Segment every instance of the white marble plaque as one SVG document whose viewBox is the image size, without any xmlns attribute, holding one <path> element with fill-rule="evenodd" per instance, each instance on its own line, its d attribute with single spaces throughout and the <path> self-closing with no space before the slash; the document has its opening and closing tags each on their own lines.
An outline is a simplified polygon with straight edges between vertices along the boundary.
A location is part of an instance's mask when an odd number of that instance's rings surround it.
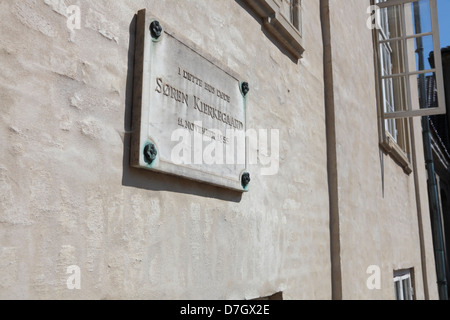
<svg viewBox="0 0 450 320">
<path fill-rule="evenodd" d="M 248 191 L 248 185 L 241 179 L 247 172 L 246 113 L 246 91 L 242 89 L 243 81 L 231 71 L 221 65 L 213 58 L 173 32 L 160 20 L 150 17 L 143 10 L 138 13 L 136 39 L 135 76 L 133 119 L 132 153 L 131 160 L 133 166 L 145 169 L 158 171 L 240 191 Z M 154 21 L 160 24 L 162 29 L 159 38 L 151 31 Z"/>
</svg>

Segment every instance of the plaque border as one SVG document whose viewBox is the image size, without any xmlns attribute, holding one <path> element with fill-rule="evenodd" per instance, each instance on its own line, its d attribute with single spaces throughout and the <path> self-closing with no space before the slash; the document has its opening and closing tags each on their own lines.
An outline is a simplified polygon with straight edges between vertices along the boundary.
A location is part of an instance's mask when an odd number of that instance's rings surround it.
<svg viewBox="0 0 450 320">
<path fill-rule="evenodd" d="M 130 165 L 134 167 L 176 176 L 183 178 L 233 190 L 243 192 L 249 191 L 249 186 L 243 186 L 242 181 L 242 176 L 248 172 L 248 142 L 246 138 L 245 143 L 245 169 L 238 173 L 236 180 L 206 172 L 194 168 L 167 162 L 159 161 L 158 155 L 152 163 L 148 163 L 144 157 L 144 148 L 150 144 L 154 144 L 157 150 L 159 149 L 155 142 L 148 139 L 146 128 L 143 119 L 148 119 L 148 112 L 144 106 L 149 105 L 150 101 L 148 101 L 150 87 L 149 80 L 150 76 L 145 72 L 151 55 L 149 42 L 157 42 L 162 38 L 156 39 L 152 38 L 150 34 L 150 26 L 153 21 L 159 21 L 163 28 L 161 37 L 170 36 L 216 67 L 236 80 L 238 84 L 243 84 L 242 77 L 227 67 L 223 66 L 218 59 L 204 51 L 191 41 L 179 35 L 167 24 L 162 20 L 150 14 L 146 8 L 138 11 L 136 18 L 134 73 L 132 119 L 131 145 L 130 152 Z M 248 97 L 243 95 L 244 121 L 245 130 L 247 129 Z"/>
</svg>

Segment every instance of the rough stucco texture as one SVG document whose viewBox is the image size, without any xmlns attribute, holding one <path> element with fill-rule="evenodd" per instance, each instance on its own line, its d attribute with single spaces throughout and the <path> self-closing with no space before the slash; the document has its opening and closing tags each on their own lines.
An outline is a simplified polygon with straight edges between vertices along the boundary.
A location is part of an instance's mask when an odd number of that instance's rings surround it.
<svg viewBox="0 0 450 320">
<path fill-rule="evenodd" d="M 260 23 L 235 0 L 215 1 L 213 6 L 205 0 L 113 1 L 9 0 L 0 2 L 0 137 L 0 298 L 75 299 L 135 298 L 140 299 L 251 299 L 283 291 L 286 299 L 327 299 L 331 298 L 329 233 L 321 33 L 318 1 L 304 1 L 304 37 L 307 51 L 300 63 L 294 63 L 261 29 Z M 134 15 L 141 8 L 145 8 L 247 79 L 251 85 L 249 128 L 280 130 L 280 171 L 275 177 L 259 175 L 261 164 L 250 167 L 252 178 L 251 191 L 244 195 L 168 176 L 132 169 L 128 166 L 132 87 Z M 81 8 L 81 29 L 71 32 L 67 27 L 66 7 L 70 4 Z M 80 266 L 81 273 L 81 290 L 68 290 L 66 268 L 72 265 Z"/>
<path fill-rule="evenodd" d="M 333 54 L 333 67 L 336 119 L 337 161 L 339 189 L 340 235 L 343 286 L 342 293 L 344 299 L 394 299 L 393 272 L 397 270 L 414 268 L 416 299 L 424 299 L 424 283 L 422 275 L 423 271 L 427 274 L 430 298 L 436 299 L 436 281 L 426 183 L 426 176 L 421 135 L 420 119 L 414 119 L 417 160 L 421 217 L 418 217 L 418 213 L 413 174 L 408 175 L 392 158 L 380 151 L 378 136 L 377 114 L 373 57 L 372 30 L 364 27 L 369 15 L 351 14 L 347 7 L 348 0 L 331 0 L 330 4 L 331 20 L 331 34 Z M 381 271 L 381 289 L 368 291 L 366 283 L 369 274 L 362 271 L 373 265 L 378 266 Z M 352 12 L 366 12 L 370 1 L 353 1 Z M 419 236 L 419 218 L 424 230 L 424 245 L 422 251 Z M 420 254 L 424 255 L 424 264 Z"/>
</svg>

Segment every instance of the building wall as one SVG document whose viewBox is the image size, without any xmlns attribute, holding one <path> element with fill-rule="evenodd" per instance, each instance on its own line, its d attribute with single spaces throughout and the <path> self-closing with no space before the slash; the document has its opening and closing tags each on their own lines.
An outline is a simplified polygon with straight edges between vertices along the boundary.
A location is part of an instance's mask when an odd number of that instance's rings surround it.
<svg viewBox="0 0 450 320">
<path fill-rule="evenodd" d="M 340 257 L 342 268 L 342 298 L 347 299 L 393 299 L 395 295 L 393 283 L 393 270 L 414 268 L 416 298 L 425 299 L 424 273 L 430 298 L 436 298 L 436 281 L 427 192 L 420 119 L 413 119 L 413 134 L 416 145 L 414 152 L 417 162 L 417 173 L 406 174 L 398 163 L 378 148 L 378 131 L 373 52 L 372 30 L 363 27 L 368 19 L 367 11 L 370 1 L 356 1 L 352 3 L 352 10 L 348 11 L 348 0 L 330 0 L 331 31 L 331 48 L 333 56 L 333 85 L 336 120 L 336 142 L 341 253 Z M 381 268 L 381 290 L 367 290 L 367 267 L 373 265 Z M 418 180 L 417 198 L 414 178 L 415 174 Z M 419 225 L 423 226 L 423 231 L 419 231 Z"/>
<path fill-rule="evenodd" d="M 0 2 L 0 24 L 3 32 L 0 41 L 0 147 L 0 298 L 55 299 L 253 299 L 282 291 L 285 299 L 331 299 L 332 294 L 329 193 L 322 30 L 319 1 L 303 0 L 303 34 L 306 52 L 299 62 L 293 61 L 262 28 L 257 16 L 238 1 L 231 0 L 210 2 L 201 0 L 142 0 L 110 1 L 10 0 Z M 250 192 L 243 194 L 174 177 L 136 169 L 129 167 L 135 15 L 143 7 L 250 82 L 248 128 L 280 130 L 280 170 L 275 176 L 261 176 L 262 163 L 249 167 L 252 177 Z M 397 164 L 379 152 L 371 32 L 365 28 L 367 1 L 331 0 L 330 5 L 336 121 L 339 230 L 342 297 L 351 299 L 394 298 L 392 271 L 398 268 L 415 267 L 418 298 L 425 298 L 422 276 L 421 254 L 425 257 L 430 298 L 435 298 L 435 280 L 425 187 L 420 189 L 426 251 L 420 251 L 419 225 L 413 175 L 406 175 Z M 70 32 L 67 27 L 66 7 L 70 3 L 81 7 L 81 29 Z M 366 270 L 372 264 L 382 268 L 382 288 L 368 291 Z M 75 264 L 81 268 L 81 290 L 67 290 L 67 268 Z M 417 137 L 419 178 L 422 187 L 425 180 L 420 141 Z"/>
<path fill-rule="evenodd" d="M 442 48 L 442 57 L 446 100 L 447 106 L 447 114 L 434 117 L 430 121 L 432 122 L 434 130 L 432 132 L 432 143 L 433 159 L 435 168 L 437 187 L 439 191 L 439 207 L 441 219 L 443 242 L 445 257 L 444 256 L 446 267 L 445 272 L 447 280 L 447 291 L 448 289 L 448 279 L 450 279 L 450 260 L 449 256 L 450 236 L 450 219 L 449 210 L 450 178 L 448 172 L 449 165 L 448 148 L 449 148 L 448 137 L 449 128 L 447 119 L 449 115 L 448 108 L 448 101 L 450 101 L 450 47 Z"/>
<path fill-rule="evenodd" d="M 74 1 L 81 9 L 81 29 L 71 33 L 66 26 L 65 1 L 47 0 L 31 1 L 13 0 L 0 3 L 2 34 L 0 45 L 1 146 L 0 163 L 0 297 L 5 298 L 61 298 L 238 299 L 252 299 L 283 291 L 285 298 L 330 299 L 330 276 L 326 156 L 323 94 L 322 50 L 319 8 L 317 1 L 305 1 L 304 37 L 309 50 L 297 65 L 262 32 L 260 22 L 237 1 L 216 1 L 213 7 L 208 1 Z M 243 194 L 167 176 L 130 168 L 128 164 L 133 60 L 134 14 L 145 7 L 153 14 L 248 80 L 251 86 L 248 127 L 256 129 L 280 129 L 280 170 L 276 176 L 260 176 L 260 166 L 249 167 L 252 174 L 251 192 Z M 72 265 L 81 267 L 82 289 L 71 291 L 66 288 L 67 267 Z"/>
</svg>

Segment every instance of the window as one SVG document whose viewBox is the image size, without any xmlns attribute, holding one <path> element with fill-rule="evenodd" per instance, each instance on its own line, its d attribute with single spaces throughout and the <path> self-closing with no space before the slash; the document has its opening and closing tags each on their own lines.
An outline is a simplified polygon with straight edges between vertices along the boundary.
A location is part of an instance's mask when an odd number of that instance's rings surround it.
<svg viewBox="0 0 450 320">
<path fill-rule="evenodd" d="M 301 33 L 300 16 L 301 11 L 300 8 L 301 0 L 280 0 L 280 10 L 284 17 L 288 19 L 291 24 Z"/>
<path fill-rule="evenodd" d="M 275 37 L 275 38 L 291 55 L 297 59 L 301 58 L 304 51 L 302 32 L 302 0 L 244 0 L 242 1 L 260 17 L 264 28 Z"/>
<path fill-rule="evenodd" d="M 390 43 L 384 41 L 390 38 L 391 35 L 390 26 L 391 25 L 395 25 L 395 21 L 391 20 L 391 24 L 389 22 L 389 18 L 386 10 L 382 10 L 380 18 L 380 28 L 378 33 L 378 37 L 380 44 L 380 71 L 382 77 L 392 76 L 394 69 L 399 69 L 399 64 L 401 64 L 401 60 L 395 59 L 394 52 Z M 395 111 L 395 106 L 396 104 L 394 94 L 394 84 L 392 78 L 387 78 L 382 81 L 382 98 L 383 112 L 386 113 Z M 398 133 L 395 119 L 388 119 L 385 121 L 386 131 L 390 134 L 394 141 L 398 141 Z M 400 94 L 397 99 L 402 96 Z"/>
<path fill-rule="evenodd" d="M 411 269 L 409 270 L 395 271 L 394 274 L 394 278 L 395 294 L 396 300 L 414 300 L 414 293 L 412 275 L 412 271 Z"/>
<path fill-rule="evenodd" d="M 385 119 L 391 119 L 418 116 L 425 116 L 445 113 L 445 104 L 442 62 L 438 27 L 437 4 L 436 0 L 375 0 L 375 4 L 379 7 L 378 14 L 378 25 L 376 29 L 376 41 L 378 61 L 380 66 L 378 76 L 382 86 L 382 91 L 387 94 L 387 99 L 393 98 L 388 95 L 389 89 L 394 89 L 394 104 L 385 109 L 384 114 Z M 428 76 L 435 76 L 438 92 L 438 106 L 432 107 L 426 103 L 426 96 L 421 94 L 420 90 L 424 85 L 424 79 Z M 429 63 L 429 54 L 434 51 L 435 66 Z"/>
<path fill-rule="evenodd" d="M 409 125 L 408 118 L 418 116 L 425 116 L 445 113 L 445 101 L 437 15 L 437 5 L 436 0 L 372 0 L 378 8 L 376 15 L 376 26 L 374 34 L 378 104 L 380 123 L 380 142 L 383 148 L 402 164 L 403 168 L 409 173 L 410 153 Z M 439 103 L 434 105 L 427 103 L 426 84 L 426 77 L 434 77 L 436 81 Z M 428 57 L 433 51 L 437 53 L 434 58 L 436 63 L 430 63 Z"/>
</svg>

